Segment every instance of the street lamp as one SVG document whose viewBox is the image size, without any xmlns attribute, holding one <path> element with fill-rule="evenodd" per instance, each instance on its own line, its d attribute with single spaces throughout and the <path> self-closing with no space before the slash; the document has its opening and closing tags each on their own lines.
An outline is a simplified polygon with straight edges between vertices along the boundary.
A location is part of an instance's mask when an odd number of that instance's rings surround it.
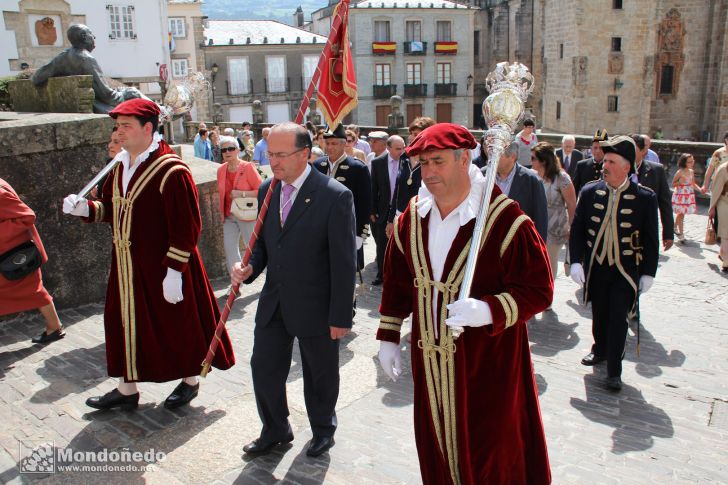
<svg viewBox="0 0 728 485">
<path fill-rule="evenodd" d="M 218 122 L 217 118 L 219 113 L 217 109 L 215 109 L 216 104 L 215 99 L 215 93 L 216 89 L 215 84 L 216 77 L 219 70 L 217 63 L 213 63 L 211 67 L 211 93 L 213 110 L 212 114 L 213 120 L 213 124 Z"/>
<path fill-rule="evenodd" d="M 212 81 L 214 84 L 218 71 L 219 71 L 219 67 L 217 63 L 213 63 L 213 64 L 211 67 L 211 73 Z"/>
</svg>

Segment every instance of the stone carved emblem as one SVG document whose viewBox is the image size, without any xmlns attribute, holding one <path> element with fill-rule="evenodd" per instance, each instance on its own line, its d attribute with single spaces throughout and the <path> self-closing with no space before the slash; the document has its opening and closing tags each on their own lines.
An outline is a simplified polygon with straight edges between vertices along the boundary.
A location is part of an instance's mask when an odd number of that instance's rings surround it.
<svg viewBox="0 0 728 485">
<path fill-rule="evenodd" d="M 587 82 L 588 66 L 588 56 L 579 56 L 577 57 L 573 57 L 572 72 L 572 76 L 574 84 L 577 88 L 581 88 L 585 87 Z"/>
<path fill-rule="evenodd" d="M 57 33 L 54 20 L 50 17 L 45 17 L 35 22 L 35 31 L 39 45 L 55 45 L 57 38 Z"/>
<path fill-rule="evenodd" d="M 662 98 L 673 98 L 678 91 L 681 72 L 684 65 L 684 39 L 686 32 L 679 11 L 673 8 L 669 10 L 665 17 L 661 22 L 658 29 L 658 47 L 654 65 L 656 80 L 655 84 L 656 94 Z M 672 79 L 672 86 L 663 86 L 663 68 L 671 65 L 671 76 L 665 76 L 664 81 L 667 82 Z"/>
<path fill-rule="evenodd" d="M 667 14 L 665 19 L 661 23 L 658 33 L 659 40 L 658 43 L 658 49 L 663 52 L 681 52 L 683 48 L 685 32 L 682 25 L 680 13 L 675 9 L 671 9 Z"/>
<path fill-rule="evenodd" d="M 620 52 L 614 52 L 609 54 L 608 65 L 608 74 L 624 74 L 624 55 Z"/>
</svg>

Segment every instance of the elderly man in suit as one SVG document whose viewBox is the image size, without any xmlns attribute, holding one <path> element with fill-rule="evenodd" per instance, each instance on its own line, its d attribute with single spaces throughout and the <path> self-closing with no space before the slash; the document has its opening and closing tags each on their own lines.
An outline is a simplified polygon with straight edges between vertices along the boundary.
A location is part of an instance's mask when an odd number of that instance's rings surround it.
<svg viewBox="0 0 728 485">
<path fill-rule="evenodd" d="M 592 144 L 591 149 L 592 157 L 581 161 L 576 166 L 572 180 L 578 198 L 582 187 L 591 181 L 600 180 L 602 175 L 602 164 L 604 156 L 604 152 L 599 142 L 608 140 L 608 134 L 605 128 L 596 131 L 592 140 Z"/>
<path fill-rule="evenodd" d="M 631 136 L 637 148 L 635 164 L 636 166 L 636 173 L 632 177 L 634 181 L 642 185 L 651 189 L 656 194 L 658 203 L 660 218 L 662 226 L 662 238 L 663 250 L 668 250 L 673 245 L 674 239 L 674 221 L 672 207 L 672 193 L 669 186 L 664 168 L 662 164 L 653 162 L 645 158 L 649 149 L 649 145 L 644 135 L 636 134 Z"/>
<path fill-rule="evenodd" d="M 385 231 L 389 209 L 392 202 L 401 157 L 405 149 L 405 142 L 399 135 L 393 135 L 387 139 L 387 150 L 381 155 L 372 161 L 371 172 L 372 201 L 373 205 L 372 212 L 370 216 L 376 248 L 377 275 L 371 284 L 376 286 L 382 283 L 382 271 L 385 251 L 388 239 Z"/>
<path fill-rule="evenodd" d="M 575 136 L 568 134 L 563 136 L 562 141 L 561 148 L 556 150 L 556 154 L 561 162 L 562 167 L 573 181 L 575 174 L 578 162 L 584 159 L 583 153 L 575 148 Z"/>
<path fill-rule="evenodd" d="M 496 183 L 503 193 L 519 204 L 521 210 L 532 219 L 537 231 L 543 240 L 546 241 L 548 221 L 547 204 L 544 187 L 542 182 L 533 170 L 522 166 L 517 161 L 519 150 L 519 144 L 513 143 L 505 149 L 498 162 L 496 178 Z M 484 167 L 482 171 L 484 175 L 488 167 Z"/>
<path fill-rule="evenodd" d="M 258 303 L 251 365 L 254 389 L 259 415 L 263 425 L 259 438 L 242 448 L 249 455 L 267 453 L 280 444 L 292 441 L 293 435 L 288 419 L 289 412 L 286 399 L 286 381 L 290 369 L 294 337 L 298 339 L 303 370 L 305 403 L 313 435 L 306 452 L 308 456 L 319 456 L 333 445 L 337 422 L 335 410 L 339 389 L 339 341 L 351 328 L 356 265 L 355 223 L 352 193 L 339 182 L 320 173 L 307 163 L 312 142 L 304 127 L 288 122 L 273 127 L 268 138 L 268 153 L 274 177 L 281 182 L 275 187 L 259 238 L 248 265 L 235 264 L 232 281 L 250 283 L 267 268 L 266 280 Z M 261 204 L 270 184 L 270 178 L 259 187 L 259 200 Z"/>
</svg>

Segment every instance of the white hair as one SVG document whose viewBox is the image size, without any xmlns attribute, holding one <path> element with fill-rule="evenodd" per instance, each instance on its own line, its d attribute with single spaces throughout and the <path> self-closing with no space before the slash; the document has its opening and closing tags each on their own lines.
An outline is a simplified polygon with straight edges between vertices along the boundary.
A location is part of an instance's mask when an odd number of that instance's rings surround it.
<svg viewBox="0 0 728 485">
<path fill-rule="evenodd" d="M 232 136 L 224 135 L 219 137 L 219 143 L 220 147 L 222 147 L 226 144 L 231 144 L 235 146 L 236 148 L 240 148 L 239 147 L 237 140 Z"/>
<path fill-rule="evenodd" d="M 514 142 L 504 149 L 503 154 L 504 155 L 510 158 L 511 157 L 517 157 L 518 155 L 519 148 L 518 144 Z"/>
<path fill-rule="evenodd" d="M 230 127 L 223 129 L 223 134 L 226 136 L 235 136 L 235 130 L 232 128 L 228 128 Z"/>
<path fill-rule="evenodd" d="M 575 138 L 573 135 L 567 134 L 568 135 L 564 135 L 561 142 L 562 144 L 568 141 L 576 142 Z"/>
</svg>

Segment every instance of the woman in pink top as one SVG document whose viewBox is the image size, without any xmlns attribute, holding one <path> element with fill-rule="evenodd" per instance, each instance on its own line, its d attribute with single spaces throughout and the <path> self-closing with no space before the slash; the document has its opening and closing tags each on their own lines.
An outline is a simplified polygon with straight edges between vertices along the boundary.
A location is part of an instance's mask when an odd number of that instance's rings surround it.
<svg viewBox="0 0 728 485">
<path fill-rule="evenodd" d="M 243 240 L 243 248 L 245 248 L 253 232 L 255 221 L 240 221 L 231 212 L 232 199 L 240 197 L 257 197 L 259 187 L 262 180 L 255 167 L 254 163 L 239 159 L 239 146 L 235 138 L 223 135 L 220 139 L 220 144 L 222 155 L 222 162 L 217 172 L 217 178 L 220 206 L 223 222 L 224 245 L 227 267 L 230 272 L 234 263 L 241 261 L 240 246 L 241 235 Z"/>
</svg>

